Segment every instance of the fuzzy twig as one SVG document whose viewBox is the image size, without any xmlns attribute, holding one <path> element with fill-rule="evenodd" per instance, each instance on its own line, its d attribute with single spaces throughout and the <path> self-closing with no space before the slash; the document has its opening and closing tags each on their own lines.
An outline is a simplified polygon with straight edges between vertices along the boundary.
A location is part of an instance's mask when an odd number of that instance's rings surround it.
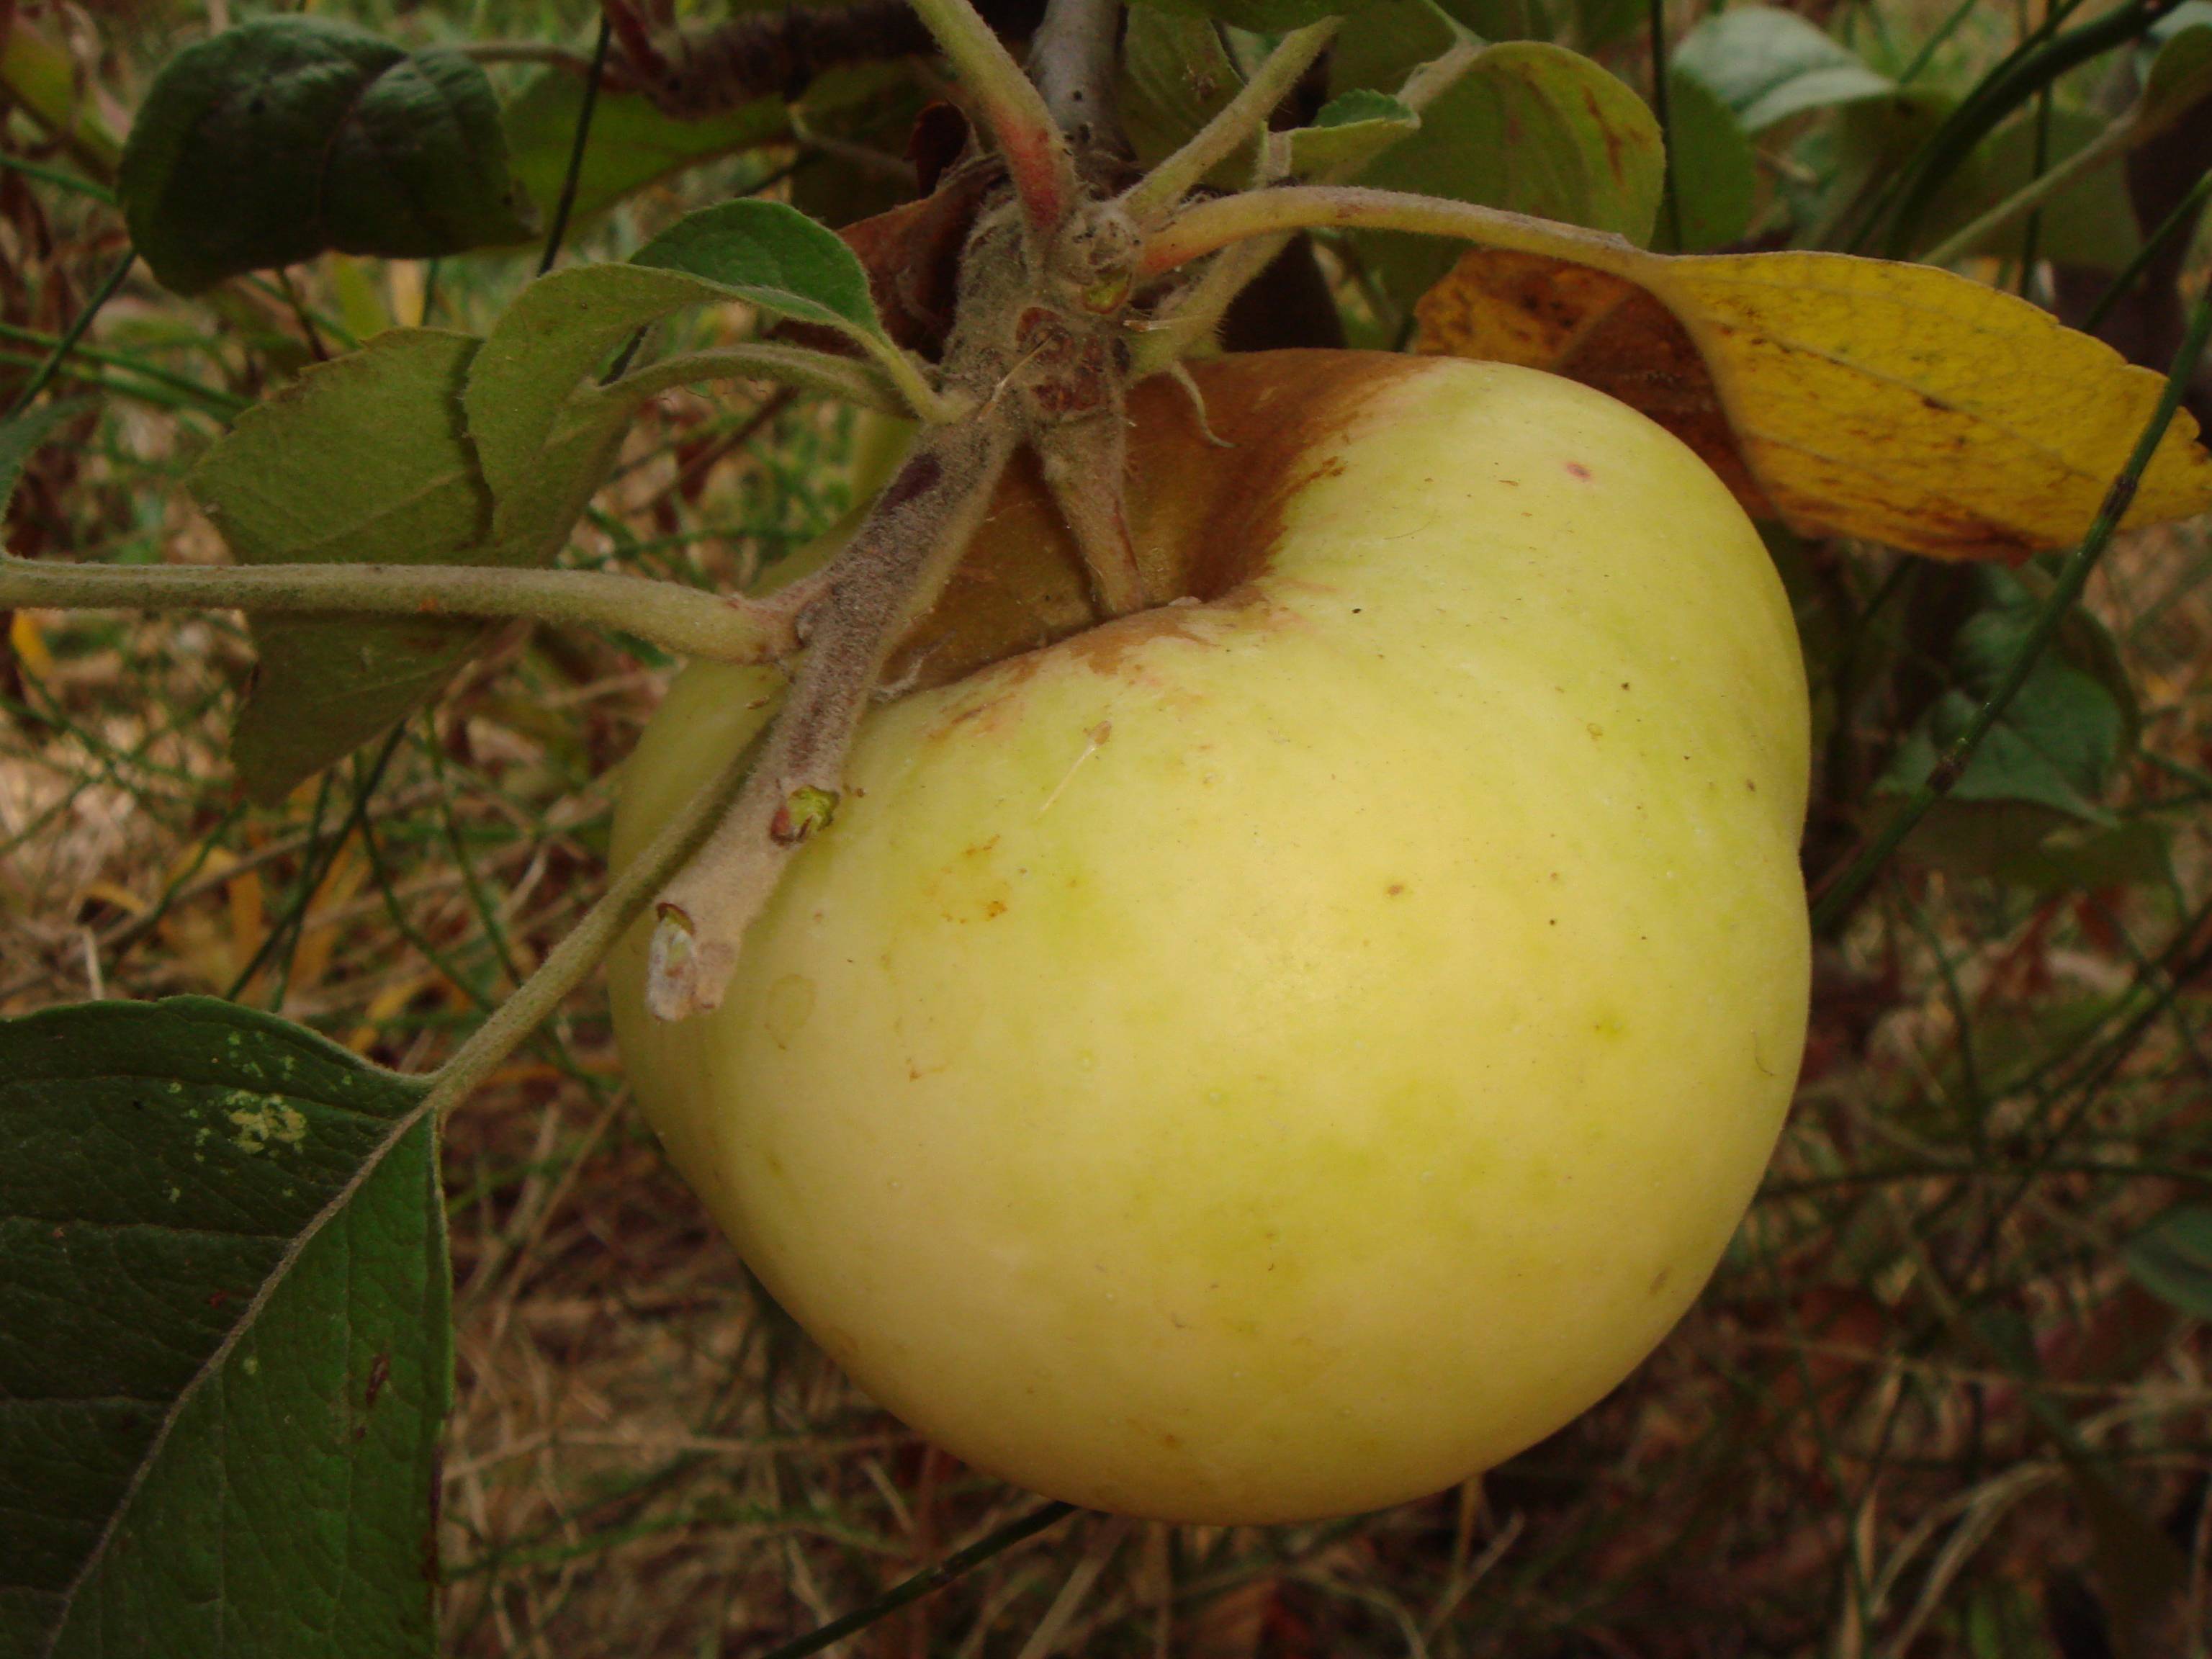
<svg viewBox="0 0 2212 1659">
<path fill-rule="evenodd" d="M 1249 238 L 1325 227 L 1398 231 L 1455 238 L 1489 246 L 1583 264 L 1635 280 L 1652 259 L 1618 236 L 1500 210 L 1411 193 L 1346 185 L 1291 185 L 1207 200 L 1185 209 L 1147 239 L 1136 262 L 1139 280 L 1159 276 L 1200 257 Z"/>
<path fill-rule="evenodd" d="M 489 567 L 314 564 L 213 567 L 81 565 L 0 557 L 0 607 L 140 610 L 234 609 L 251 612 L 517 618 L 618 630 L 678 653 L 735 663 L 762 663 L 789 654 L 797 648 L 795 620 L 800 602 L 757 601 L 712 594 L 666 581 L 610 573 Z"/>
<path fill-rule="evenodd" d="M 884 660 L 913 617 L 933 603 L 985 507 L 1012 448 L 1012 428 L 1005 420 L 982 417 L 926 432 L 839 561 L 823 574 L 820 597 L 801 623 L 805 647 L 784 705 L 762 743 L 758 763 L 726 818 L 698 855 L 662 893 L 650 953 L 646 1002 L 655 1017 L 672 1020 L 715 1007 L 735 967 L 746 929 L 769 897 L 791 854 L 833 816 L 840 797 L 846 755 Z"/>
<path fill-rule="evenodd" d="M 1030 70 L 1048 111 L 1079 151 L 1097 149 L 1126 155 L 1129 147 L 1121 127 L 1115 89 L 1115 72 L 1122 8 L 1121 0 L 1050 0 L 1030 53 Z"/>
<path fill-rule="evenodd" d="M 1133 352 L 1133 379 L 1142 379 L 1176 364 L 1202 340 L 1212 337 L 1236 299 L 1279 254 L 1293 233 L 1279 230 L 1255 236 L 1220 252 L 1197 282 L 1155 317 Z M 1463 32 L 1457 44 L 1410 73 L 1396 94 L 1418 116 L 1465 76 L 1485 49 L 1483 42 Z M 1310 183 L 1340 185 L 1372 161 L 1371 155 L 1313 174 Z M 1262 173 L 1255 185 L 1271 185 L 1280 173 L 1266 172 L 1267 153 L 1262 150 Z"/>
<path fill-rule="evenodd" d="M 1129 616 L 1149 603 L 1126 514 L 1124 483 L 1127 471 L 1126 422 L 1118 408 L 1110 408 L 1098 417 L 1052 426 L 1032 436 L 1044 477 L 1091 578 L 1098 606 L 1107 617 Z"/>
<path fill-rule="evenodd" d="M 1340 20 L 1332 17 L 1290 33 L 1261 65 L 1249 83 L 1199 131 L 1123 195 L 1120 204 L 1139 228 L 1150 228 L 1171 210 L 1214 167 L 1264 129 L 1268 117 L 1334 38 Z"/>
<path fill-rule="evenodd" d="M 1030 233 L 1040 244 L 1050 240 L 1076 202 L 1078 191 L 1073 155 L 1064 135 L 1036 87 L 969 0 L 913 0 L 913 6 L 957 70 L 996 149 L 1006 161 Z"/>
</svg>

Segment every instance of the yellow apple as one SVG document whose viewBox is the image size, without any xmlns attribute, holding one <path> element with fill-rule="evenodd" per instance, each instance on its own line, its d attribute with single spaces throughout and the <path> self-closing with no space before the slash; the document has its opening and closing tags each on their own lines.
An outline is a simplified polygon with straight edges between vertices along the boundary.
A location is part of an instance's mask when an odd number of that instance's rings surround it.
<svg viewBox="0 0 2212 1659">
<path fill-rule="evenodd" d="M 611 964 L 617 1028 L 637 1097 L 673 1158 L 772 1291 L 871 1396 L 963 1459 L 1018 1483 L 1092 1507 L 1171 1520 L 1259 1523 L 1357 1511 L 1434 1492 L 1550 1433 L 1623 1380 L 1697 1295 L 1752 1195 L 1792 1091 L 1808 1001 L 1808 930 L 1796 852 L 1808 771 L 1807 692 L 1789 606 L 1758 536 L 1720 482 L 1675 439 L 1626 407 L 1566 380 L 1502 365 L 1354 354 L 1290 353 L 1227 360 L 1200 372 L 1219 447 L 1201 436 L 1183 392 L 1154 382 L 1133 405 L 1132 520 L 1155 590 L 1195 597 L 1025 651 L 1083 623 L 1082 580 L 1032 478 L 1014 479 L 907 655 L 921 684 L 866 721 L 836 823 L 805 849 L 750 937 L 726 1001 L 711 1016 L 662 1024 L 641 1008 L 645 922 Z M 614 845 L 623 860 L 770 712 L 775 672 L 696 667 L 680 678 L 629 765 Z"/>
</svg>

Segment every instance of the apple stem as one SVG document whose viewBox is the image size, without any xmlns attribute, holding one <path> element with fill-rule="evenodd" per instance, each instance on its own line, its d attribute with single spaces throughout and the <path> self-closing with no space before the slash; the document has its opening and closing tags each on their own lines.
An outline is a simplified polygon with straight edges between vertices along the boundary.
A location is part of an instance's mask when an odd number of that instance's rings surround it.
<svg viewBox="0 0 2212 1659">
<path fill-rule="evenodd" d="M 512 618 L 618 629 L 672 652 L 732 663 L 764 663 L 789 654 L 799 647 L 798 618 L 810 595 L 796 589 L 761 599 L 720 596 L 666 581 L 612 573 L 463 566 L 289 564 L 216 568 L 76 565 L 0 556 L 0 609 L 47 607 L 151 611 L 219 609 L 257 613 Z"/>
<path fill-rule="evenodd" d="M 1119 205 L 1139 228 L 1149 229 L 1176 208 L 1207 173 L 1266 127 L 1269 116 L 1334 38 L 1340 20 L 1331 17 L 1288 33 L 1241 90 L 1211 121 L 1122 196 Z"/>
<path fill-rule="evenodd" d="M 887 658 L 908 624 L 934 601 L 980 518 L 1012 450 L 1016 432 L 1010 418 L 988 414 L 927 431 L 843 553 L 823 574 L 818 599 L 801 614 L 799 630 L 805 647 L 785 702 L 736 800 L 699 854 L 663 890 L 650 949 L 647 1002 L 653 1015 L 669 1021 L 715 1008 L 736 966 L 745 931 L 771 895 L 791 854 L 834 817 L 847 754 Z"/>
<path fill-rule="evenodd" d="M 1150 603 L 1127 518 L 1125 482 L 1127 469 L 1126 424 L 1118 404 L 1103 416 L 1043 428 L 1031 438 L 1047 483 L 1075 541 L 1091 580 L 1096 601 L 1106 617 L 1121 617 L 1142 610 Z"/>
</svg>

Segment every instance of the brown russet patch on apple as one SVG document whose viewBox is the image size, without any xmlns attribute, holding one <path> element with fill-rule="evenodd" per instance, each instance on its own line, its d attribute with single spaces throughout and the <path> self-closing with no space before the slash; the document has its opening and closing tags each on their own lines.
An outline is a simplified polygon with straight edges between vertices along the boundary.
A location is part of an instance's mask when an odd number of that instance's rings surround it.
<svg viewBox="0 0 2212 1659">
<path fill-rule="evenodd" d="M 1071 638 L 1065 647 L 1071 659 L 1101 676 L 1114 677 L 1124 674 L 1136 654 L 1158 639 L 1175 639 L 1201 646 L 1212 642 L 1204 630 L 1193 625 L 1203 613 L 1198 607 L 1179 606 L 1160 607 L 1119 619 Z"/>
<path fill-rule="evenodd" d="M 1209 427 L 1229 447 L 1208 441 L 1188 392 L 1164 377 L 1145 382 L 1131 394 L 1127 507 L 1132 536 L 1148 590 L 1158 601 L 1192 598 L 1206 603 L 1249 604 L 1263 597 L 1247 585 L 1265 569 L 1281 535 L 1286 503 L 1309 483 L 1342 471 L 1341 444 L 1378 395 L 1433 368 L 1432 362 L 1399 355 L 1301 350 L 1245 354 L 1194 367 Z M 1034 459 L 1018 456 L 939 603 L 908 635 L 887 666 L 886 682 L 924 689 L 951 684 L 980 668 L 1080 634 L 1091 666 L 1113 673 L 1141 641 L 1170 633 L 1194 639 L 1179 607 L 1164 604 L 1102 629 L 1074 544 L 1048 495 Z M 976 719 L 988 704 L 953 717 Z"/>
</svg>

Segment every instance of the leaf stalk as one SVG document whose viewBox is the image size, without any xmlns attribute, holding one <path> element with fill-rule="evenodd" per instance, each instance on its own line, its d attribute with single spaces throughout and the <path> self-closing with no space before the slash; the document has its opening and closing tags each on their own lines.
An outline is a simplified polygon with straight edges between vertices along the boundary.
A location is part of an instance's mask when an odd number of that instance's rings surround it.
<svg viewBox="0 0 2212 1659">
<path fill-rule="evenodd" d="M 1079 199 L 1076 173 L 1071 148 L 1038 90 L 969 0 L 913 0 L 914 7 L 976 100 L 978 112 L 1006 164 L 1030 234 L 1041 244 L 1048 242 Z"/>
<path fill-rule="evenodd" d="M 233 609 L 251 612 L 517 618 L 618 630 L 678 653 L 735 663 L 769 661 L 797 649 L 796 606 L 729 598 L 650 578 L 590 571 L 517 569 L 496 567 L 307 564 L 203 568 L 76 565 L 0 556 L 0 607 L 148 610 Z"/>
<path fill-rule="evenodd" d="M 1341 20 L 1331 17 L 1288 33 L 1243 88 L 1206 125 L 1122 196 L 1119 205 L 1140 228 L 1149 229 L 1168 214 L 1218 165 L 1236 152 L 1253 134 L 1263 130 L 1270 115 L 1334 37 Z"/>
<path fill-rule="evenodd" d="M 885 414 L 905 416 L 912 412 L 902 391 L 878 365 L 805 348 L 761 343 L 687 353 L 650 363 L 579 398 L 572 408 L 574 417 L 582 422 L 626 403 L 637 403 L 670 390 L 720 380 L 774 380 L 806 392 L 842 399 Z"/>
</svg>

